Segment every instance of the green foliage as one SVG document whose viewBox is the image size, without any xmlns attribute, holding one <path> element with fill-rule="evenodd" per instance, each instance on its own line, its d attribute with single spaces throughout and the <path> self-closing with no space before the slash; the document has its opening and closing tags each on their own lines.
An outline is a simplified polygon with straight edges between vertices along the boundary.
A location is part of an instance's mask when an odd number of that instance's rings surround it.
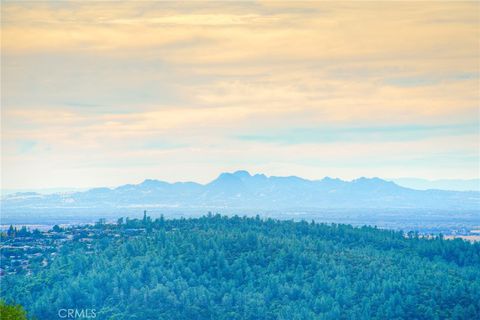
<svg viewBox="0 0 480 320">
<path fill-rule="evenodd" d="M 425 239 L 412 235 L 405 237 L 402 233 L 368 227 L 357 228 L 347 225 L 332 225 L 254 218 L 226 217 L 210 215 L 202 218 L 170 220 L 160 219 L 126 220 L 114 225 L 96 226 L 117 232 L 120 236 L 99 237 L 90 245 L 77 242 L 65 244 L 52 264 L 33 275 L 8 275 L 3 278 L 1 294 L 8 301 L 17 301 L 28 307 L 28 311 L 40 319 L 55 319 L 59 308 L 96 309 L 97 319 L 381 319 L 480 319 L 480 245 L 459 240 Z M 131 235 L 136 227 L 146 231 Z"/>
<path fill-rule="evenodd" d="M 54 225 L 52 229 L 52 231 L 57 232 L 62 232 L 63 230 L 60 226 L 56 225 Z"/>
<path fill-rule="evenodd" d="M 25 310 L 23 309 L 21 305 L 14 305 L 16 304 L 11 305 L 7 304 L 3 301 L 0 300 L 0 320 L 27 320 L 27 316 Z"/>
</svg>

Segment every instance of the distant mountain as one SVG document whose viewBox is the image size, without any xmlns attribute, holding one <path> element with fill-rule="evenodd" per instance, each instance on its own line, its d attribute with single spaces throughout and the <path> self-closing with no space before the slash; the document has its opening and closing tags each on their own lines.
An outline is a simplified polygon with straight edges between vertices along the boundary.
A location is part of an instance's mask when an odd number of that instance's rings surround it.
<svg viewBox="0 0 480 320">
<path fill-rule="evenodd" d="M 416 190 L 402 187 L 393 182 L 375 178 L 361 178 L 351 181 L 346 181 L 327 177 L 321 180 L 308 180 L 294 176 L 284 177 L 268 176 L 261 174 L 252 175 L 246 171 L 237 171 L 233 173 L 223 173 L 216 179 L 205 185 L 192 182 L 169 183 L 156 180 L 146 180 L 139 184 L 129 184 L 114 188 L 97 188 L 82 192 L 58 193 L 48 195 L 29 192 L 5 195 L 0 203 L 4 212 L 25 212 L 38 209 L 76 209 L 77 211 L 97 209 L 136 208 L 176 208 L 251 209 L 277 210 L 294 209 L 382 209 L 390 208 L 437 209 L 457 209 L 480 210 L 480 192 L 467 192 L 436 190 Z"/>
<path fill-rule="evenodd" d="M 74 192 L 85 191 L 89 189 L 87 188 L 78 188 L 60 187 L 58 188 L 54 188 L 32 189 L 1 189 L 0 192 L 2 197 L 11 194 L 19 193 L 32 192 L 43 194 L 61 193 L 70 192 Z"/>
<path fill-rule="evenodd" d="M 409 188 L 420 190 L 436 189 L 456 191 L 480 191 L 480 179 L 452 179 L 434 180 L 430 180 L 415 178 L 400 178 L 391 180 L 402 186 Z"/>
</svg>

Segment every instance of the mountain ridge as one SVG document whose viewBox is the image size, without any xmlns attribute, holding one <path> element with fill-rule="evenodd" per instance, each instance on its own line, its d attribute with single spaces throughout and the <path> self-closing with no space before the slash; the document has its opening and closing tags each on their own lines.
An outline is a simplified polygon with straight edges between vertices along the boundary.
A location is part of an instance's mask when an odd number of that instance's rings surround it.
<svg viewBox="0 0 480 320">
<path fill-rule="evenodd" d="M 55 208 L 87 207 L 92 208 L 119 208 L 131 206 L 146 206 L 188 208 L 234 208 L 267 209 L 278 210 L 296 208 L 377 208 L 468 209 L 478 210 L 480 206 L 480 192 L 470 191 L 416 190 L 400 186 L 394 182 L 381 179 L 377 177 L 371 178 L 362 177 L 349 181 L 327 177 L 317 180 L 310 180 L 295 176 L 278 177 L 261 174 L 251 174 L 243 169 L 238 171 L 221 173 L 217 178 L 205 184 L 190 182 L 168 182 L 152 179 L 146 179 L 138 184 L 127 184 L 112 188 L 101 187 L 78 192 L 45 195 L 33 193 L 7 195 L 1 199 L 2 209 Z"/>
<path fill-rule="evenodd" d="M 438 189 L 442 190 L 459 191 L 480 191 L 480 179 L 444 179 L 432 180 L 417 178 L 394 178 L 392 179 L 387 179 L 393 181 L 397 184 L 405 187 L 414 189 L 419 190 Z"/>
</svg>

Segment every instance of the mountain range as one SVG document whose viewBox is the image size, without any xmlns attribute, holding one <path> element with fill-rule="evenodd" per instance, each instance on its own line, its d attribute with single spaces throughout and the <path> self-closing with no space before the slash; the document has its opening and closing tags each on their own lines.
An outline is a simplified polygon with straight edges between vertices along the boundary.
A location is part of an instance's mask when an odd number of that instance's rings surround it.
<svg viewBox="0 0 480 320">
<path fill-rule="evenodd" d="M 395 178 L 390 180 L 400 185 L 405 187 L 419 190 L 438 189 L 444 190 L 467 191 L 480 191 L 480 179 L 451 179 L 431 180 L 415 178 Z"/>
<path fill-rule="evenodd" d="M 366 209 L 401 208 L 420 209 L 455 209 L 480 210 L 480 191 L 416 190 L 400 186 L 393 182 L 377 178 L 363 178 L 347 181 L 327 177 L 320 180 L 309 180 L 294 176 L 281 177 L 258 174 L 253 175 L 246 171 L 237 171 L 232 173 L 222 173 L 214 180 L 206 184 L 190 182 L 180 182 L 172 183 L 148 179 L 139 184 L 129 184 L 113 188 L 96 188 L 79 192 L 44 194 L 32 192 L 9 194 L 3 197 L 1 202 L 2 212 L 26 212 L 30 210 L 69 209 L 81 210 L 127 208 L 179 208 L 250 209 L 282 210 L 287 209 Z"/>
</svg>

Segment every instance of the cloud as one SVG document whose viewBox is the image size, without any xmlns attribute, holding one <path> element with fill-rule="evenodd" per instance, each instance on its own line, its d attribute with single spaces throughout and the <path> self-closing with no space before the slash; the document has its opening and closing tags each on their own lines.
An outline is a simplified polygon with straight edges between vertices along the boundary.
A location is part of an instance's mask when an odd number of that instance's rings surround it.
<svg viewBox="0 0 480 320">
<path fill-rule="evenodd" d="M 320 143 L 324 144 L 345 142 L 362 142 L 366 141 L 370 142 L 383 141 L 415 141 L 427 139 L 440 136 L 458 136 L 469 137 L 480 133 L 477 123 L 473 122 L 469 124 L 464 123 L 455 125 L 429 126 L 422 125 L 392 126 L 385 127 L 379 126 L 357 127 L 337 127 L 327 126 L 316 128 L 286 128 L 282 130 L 268 133 L 264 131 L 259 134 L 251 133 L 235 136 L 235 138 L 246 141 L 255 141 L 282 144 L 299 144 Z"/>
<path fill-rule="evenodd" d="M 353 176 L 368 175 L 472 178 L 478 176 L 479 148 L 478 144 L 480 45 L 478 3 L 450 2 L 375 2 L 254 2 L 219 3 L 131 2 L 47 2 L 4 2 L 2 11 L 2 142 L 4 185 L 14 187 L 42 182 L 61 185 L 111 184 L 149 177 L 208 180 L 220 171 L 243 168 L 274 174 L 297 174 L 314 178 L 323 175 Z"/>
</svg>

